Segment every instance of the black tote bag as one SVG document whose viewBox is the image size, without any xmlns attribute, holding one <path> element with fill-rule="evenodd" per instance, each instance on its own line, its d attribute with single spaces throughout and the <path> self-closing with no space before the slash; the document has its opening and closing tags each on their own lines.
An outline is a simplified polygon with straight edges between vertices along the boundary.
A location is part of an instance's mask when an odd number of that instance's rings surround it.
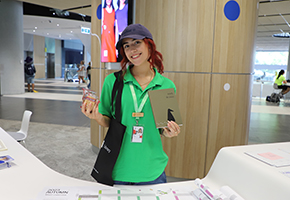
<svg viewBox="0 0 290 200">
<path fill-rule="evenodd" d="M 121 98 L 123 87 L 123 81 L 120 77 L 122 70 L 114 73 L 116 80 L 113 87 L 112 94 L 112 100 L 111 104 L 113 107 L 113 103 L 116 95 L 115 106 L 115 118 L 112 118 L 110 122 L 109 128 L 106 135 L 100 150 L 93 169 L 91 175 L 97 182 L 108 185 L 113 186 L 114 182 L 112 178 L 112 172 L 120 151 L 124 134 L 127 127 L 121 124 L 121 117 L 120 113 L 121 107 Z"/>
</svg>

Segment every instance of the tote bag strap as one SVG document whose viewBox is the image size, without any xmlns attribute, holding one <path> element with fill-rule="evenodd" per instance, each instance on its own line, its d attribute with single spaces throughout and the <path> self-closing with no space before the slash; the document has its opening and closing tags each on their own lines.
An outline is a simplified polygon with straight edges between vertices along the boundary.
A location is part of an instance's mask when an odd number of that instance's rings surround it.
<svg viewBox="0 0 290 200">
<path fill-rule="evenodd" d="M 121 99 L 124 83 L 122 77 L 121 79 L 122 70 L 119 71 L 114 73 L 114 74 L 116 78 L 113 88 L 112 93 L 112 99 L 111 104 L 113 108 L 114 98 L 115 100 L 115 117 L 118 122 L 121 122 L 121 112 L 120 114 L 121 108 Z M 115 98 L 116 95 L 116 100 Z"/>
</svg>

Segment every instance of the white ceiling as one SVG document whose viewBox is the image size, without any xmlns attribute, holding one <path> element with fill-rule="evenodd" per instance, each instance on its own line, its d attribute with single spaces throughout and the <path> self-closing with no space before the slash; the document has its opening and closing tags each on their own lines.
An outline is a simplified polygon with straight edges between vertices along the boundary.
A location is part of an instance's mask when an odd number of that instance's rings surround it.
<svg viewBox="0 0 290 200">
<path fill-rule="evenodd" d="M 260 0 L 259 7 L 259 12 L 256 43 L 256 50 L 279 50 L 288 51 L 289 47 L 289 38 L 276 38 L 271 35 L 284 32 L 290 32 L 290 0 Z M 74 31 L 80 29 L 80 26 L 84 26 L 88 27 L 90 23 L 72 20 L 54 19 L 56 18 L 51 19 L 40 17 L 24 16 L 24 32 L 32 34 L 38 34 L 47 37 L 51 37 L 61 39 L 76 39 Z M 91 16 L 91 0 L 22 0 L 26 2 L 59 9 Z M 37 31 L 32 32 L 35 27 L 37 27 Z M 48 20 L 53 21 L 50 24 Z"/>
<path fill-rule="evenodd" d="M 53 38 L 63 40 L 74 40 L 79 39 L 79 35 L 81 34 L 81 27 L 91 28 L 91 23 L 74 20 L 70 20 L 58 18 L 39 17 L 39 16 L 24 15 L 23 18 L 23 25 L 24 33 L 26 33 L 36 35 Z"/>
<path fill-rule="evenodd" d="M 259 13 L 257 31 L 256 46 L 256 50 L 283 50 L 288 51 L 289 47 L 289 38 L 280 38 L 272 37 L 273 33 L 274 34 L 285 32 L 290 32 L 290 1 L 288 0 L 260 0 L 259 9 Z"/>
</svg>

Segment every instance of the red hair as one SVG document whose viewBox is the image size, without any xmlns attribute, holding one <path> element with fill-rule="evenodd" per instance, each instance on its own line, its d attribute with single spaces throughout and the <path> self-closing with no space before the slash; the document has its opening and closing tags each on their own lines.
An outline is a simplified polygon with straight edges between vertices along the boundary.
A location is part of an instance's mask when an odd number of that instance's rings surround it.
<svg viewBox="0 0 290 200">
<path fill-rule="evenodd" d="M 143 39 L 143 40 L 148 47 L 150 56 L 148 60 L 148 61 L 150 64 L 150 66 L 157 68 L 157 70 L 161 75 L 164 71 L 164 67 L 162 61 L 163 61 L 163 57 L 161 53 L 156 50 L 156 46 L 153 40 L 146 38 Z M 120 53 L 123 58 L 121 62 L 121 67 L 123 72 L 125 72 L 127 64 L 130 63 L 130 62 L 126 56 L 124 52 L 123 46 L 121 46 L 120 51 Z"/>
</svg>

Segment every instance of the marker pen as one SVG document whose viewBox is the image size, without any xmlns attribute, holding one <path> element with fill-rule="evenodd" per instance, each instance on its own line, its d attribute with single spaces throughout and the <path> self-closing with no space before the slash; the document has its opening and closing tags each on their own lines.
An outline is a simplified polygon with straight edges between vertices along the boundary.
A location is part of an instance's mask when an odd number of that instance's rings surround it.
<svg viewBox="0 0 290 200">
<path fill-rule="evenodd" d="M 209 187 L 207 187 L 204 183 L 203 185 L 202 181 L 198 178 L 194 180 L 194 182 L 204 193 L 210 200 L 218 200 L 222 199 L 220 198 L 212 192 L 210 191 Z"/>
<path fill-rule="evenodd" d="M 198 198 L 198 200 L 211 200 L 200 190 L 202 189 L 197 188 L 199 189 L 195 189 L 193 192 L 194 196 Z"/>
</svg>

